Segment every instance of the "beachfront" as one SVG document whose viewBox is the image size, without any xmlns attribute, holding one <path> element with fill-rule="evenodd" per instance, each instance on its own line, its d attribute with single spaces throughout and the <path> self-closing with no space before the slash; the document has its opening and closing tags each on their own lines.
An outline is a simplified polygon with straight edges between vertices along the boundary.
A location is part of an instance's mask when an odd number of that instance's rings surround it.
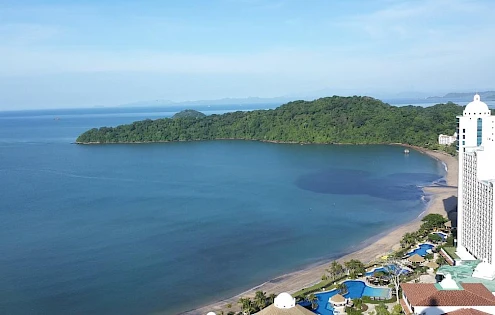
<svg viewBox="0 0 495 315">
<path fill-rule="evenodd" d="M 361 244 L 360 249 L 354 252 L 339 258 L 337 261 L 341 263 L 354 259 L 359 260 L 366 264 L 371 262 L 392 251 L 400 248 L 399 242 L 405 233 L 410 233 L 418 230 L 421 224 L 421 217 L 430 214 L 440 214 L 446 216 L 454 210 L 456 206 L 458 171 L 458 163 L 457 159 L 445 153 L 417 148 L 413 148 L 440 161 L 446 166 L 447 172 L 445 178 L 446 186 L 430 187 L 423 189 L 432 196 L 431 200 L 428 207 L 422 216 L 404 225 L 398 227 L 393 230 Z M 324 274 L 330 263 L 330 261 L 298 271 L 284 275 L 266 282 L 236 296 L 183 313 L 184 314 L 205 314 L 211 311 L 219 312 L 229 310 L 238 310 L 238 300 L 242 297 L 254 297 L 256 291 L 262 291 L 277 294 L 283 292 L 294 293 L 301 289 L 315 284 L 320 282 L 322 274 Z M 230 309 L 225 306 L 231 305 Z"/>
</svg>

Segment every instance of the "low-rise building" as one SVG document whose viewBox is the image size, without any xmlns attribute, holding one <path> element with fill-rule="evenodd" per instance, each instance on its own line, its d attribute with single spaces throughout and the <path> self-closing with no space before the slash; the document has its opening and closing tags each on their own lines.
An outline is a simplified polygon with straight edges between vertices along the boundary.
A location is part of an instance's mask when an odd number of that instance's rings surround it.
<svg viewBox="0 0 495 315">
<path fill-rule="evenodd" d="M 495 296 L 481 283 L 457 283 L 448 273 L 440 283 L 433 284 L 429 283 L 407 283 L 401 284 L 402 292 L 402 305 L 406 314 L 436 315 L 451 314 L 452 312 L 459 311 L 463 309 L 470 309 L 490 314 L 495 314 Z"/>
<path fill-rule="evenodd" d="M 441 134 L 439 135 L 438 140 L 439 144 L 442 145 L 450 145 L 454 143 L 457 139 L 457 133 L 453 133 L 455 134 L 452 136 Z"/>
</svg>

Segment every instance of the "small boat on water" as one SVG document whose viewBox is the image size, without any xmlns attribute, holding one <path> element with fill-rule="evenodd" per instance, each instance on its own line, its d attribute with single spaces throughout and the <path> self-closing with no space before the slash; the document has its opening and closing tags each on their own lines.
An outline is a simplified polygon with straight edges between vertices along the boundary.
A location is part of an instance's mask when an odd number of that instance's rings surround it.
<svg viewBox="0 0 495 315">
<path fill-rule="evenodd" d="M 404 152 L 404 154 L 409 154 L 410 150 L 409 152 L 409 149 L 405 149 Z"/>
</svg>

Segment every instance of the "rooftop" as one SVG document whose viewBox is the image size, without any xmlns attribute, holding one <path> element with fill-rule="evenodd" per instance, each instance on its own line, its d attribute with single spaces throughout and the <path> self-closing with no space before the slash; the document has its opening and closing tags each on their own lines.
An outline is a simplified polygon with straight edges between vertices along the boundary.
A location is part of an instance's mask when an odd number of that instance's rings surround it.
<svg viewBox="0 0 495 315">
<path fill-rule="evenodd" d="M 443 315 L 483 315 L 490 314 L 475 309 L 469 308 L 464 308 L 458 310 L 442 314 Z"/>
<path fill-rule="evenodd" d="M 401 284 L 404 294 L 413 306 L 495 306 L 495 297 L 483 284 L 463 283 L 461 284 L 462 290 L 438 290 L 434 284 L 416 283 L 406 283 Z"/>
<path fill-rule="evenodd" d="M 445 275 L 450 274 L 454 280 L 458 283 L 477 283 L 482 284 L 491 292 L 495 292 L 495 280 L 490 280 L 472 277 L 473 273 L 480 262 L 477 260 L 473 261 L 462 261 L 462 264 L 454 266 L 443 265 L 437 270 L 437 274 Z"/>
</svg>

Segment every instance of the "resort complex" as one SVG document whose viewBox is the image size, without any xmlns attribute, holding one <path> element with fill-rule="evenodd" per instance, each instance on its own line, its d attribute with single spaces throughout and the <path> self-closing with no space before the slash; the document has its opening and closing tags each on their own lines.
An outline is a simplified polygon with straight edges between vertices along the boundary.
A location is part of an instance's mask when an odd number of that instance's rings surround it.
<svg viewBox="0 0 495 315">
<path fill-rule="evenodd" d="M 451 221 L 438 213 L 431 213 L 422 218 L 421 227 L 415 232 L 405 234 L 400 242 L 393 250 L 379 257 L 370 257 L 366 263 L 353 259 L 342 263 L 335 261 L 325 270 L 320 282 L 295 292 L 266 295 L 264 291 L 257 291 L 253 299 L 245 296 L 239 300 L 237 312 L 230 303 L 227 310 L 220 310 L 221 314 L 258 314 L 262 315 L 303 314 L 337 315 L 348 314 L 377 314 L 466 315 L 495 314 L 495 223 L 494 219 L 495 189 L 495 117 L 476 94 L 473 101 L 466 106 L 461 116 L 457 116 L 458 123 L 457 132 L 452 136 L 439 135 L 439 144 L 450 145 L 457 142 L 458 152 L 457 218 L 449 217 Z M 450 189 L 455 194 L 455 177 L 443 189 Z"/>
</svg>

